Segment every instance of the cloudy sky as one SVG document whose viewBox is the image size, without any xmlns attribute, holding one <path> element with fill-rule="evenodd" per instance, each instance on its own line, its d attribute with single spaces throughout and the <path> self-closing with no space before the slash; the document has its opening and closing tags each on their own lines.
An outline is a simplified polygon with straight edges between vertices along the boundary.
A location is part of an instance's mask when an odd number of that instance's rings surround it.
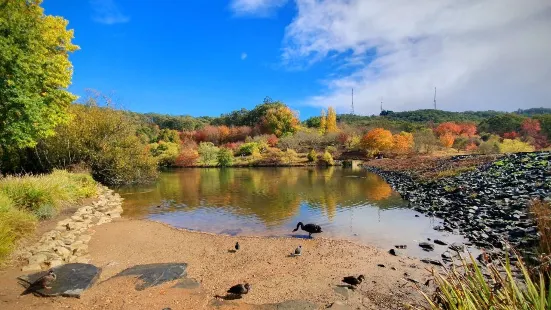
<svg viewBox="0 0 551 310">
<path fill-rule="evenodd" d="M 88 3 L 87 13 L 77 12 L 77 5 L 67 5 L 61 0 L 45 0 L 46 9 L 68 18 L 75 29 L 76 43 L 85 47 L 74 56 L 76 87 L 110 88 L 126 99 L 130 108 L 141 111 L 151 110 L 179 114 L 218 114 L 228 110 L 254 106 L 266 95 L 286 101 L 304 116 L 316 114 L 322 107 L 333 106 L 340 112 L 349 112 L 352 87 L 354 91 L 355 112 L 362 114 L 378 114 L 382 98 L 386 109 L 401 111 L 432 107 L 435 86 L 437 104 L 440 109 L 456 111 L 469 110 L 513 110 L 532 107 L 551 107 L 551 1 L 547 0 L 324 0 L 235 0 L 228 2 L 215 0 L 206 7 L 202 1 L 143 1 L 139 4 L 122 0 L 93 0 Z M 112 65 L 100 72 L 93 69 L 98 55 L 118 59 L 103 61 Z M 146 76 L 147 84 L 136 81 L 136 74 Z M 111 49 L 111 55 L 100 44 L 107 41 Z M 146 101 L 157 101 L 156 105 L 148 106 Z M 213 107 L 208 111 L 197 109 L 206 106 Z"/>
</svg>

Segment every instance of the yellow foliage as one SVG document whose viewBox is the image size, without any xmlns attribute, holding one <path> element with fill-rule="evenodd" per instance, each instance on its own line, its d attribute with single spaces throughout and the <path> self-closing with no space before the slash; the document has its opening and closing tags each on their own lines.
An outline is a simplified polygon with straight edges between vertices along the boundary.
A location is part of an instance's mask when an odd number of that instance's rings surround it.
<svg viewBox="0 0 551 310">
<path fill-rule="evenodd" d="M 362 148 L 369 153 L 374 154 L 380 152 L 384 152 L 389 150 L 393 147 L 394 143 L 393 136 L 391 132 L 382 128 L 375 128 L 362 137 L 361 144 Z"/>
<path fill-rule="evenodd" d="M 411 133 L 406 132 L 402 132 L 399 134 L 395 134 L 393 137 L 394 141 L 393 152 L 397 153 L 398 154 L 404 154 L 409 152 L 413 147 L 414 143 L 413 136 Z"/>
<path fill-rule="evenodd" d="M 511 140 L 513 139 L 504 139 L 503 142 L 498 144 L 498 146 L 500 153 L 506 153 L 527 152 L 531 152 L 535 151 L 535 147 L 525 142 L 523 142 L 517 139 Z"/>
<path fill-rule="evenodd" d="M 332 107 L 330 107 L 328 108 L 327 117 L 326 132 L 334 132 L 338 131 L 336 119 L 336 112 L 334 108 Z"/>
<path fill-rule="evenodd" d="M 319 132 L 322 134 L 324 134 L 326 130 L 327 123 L 327 119 L 326 115 L 325 110 L 322 109 L 321 113 L 320 124 Z"/>
</svg>

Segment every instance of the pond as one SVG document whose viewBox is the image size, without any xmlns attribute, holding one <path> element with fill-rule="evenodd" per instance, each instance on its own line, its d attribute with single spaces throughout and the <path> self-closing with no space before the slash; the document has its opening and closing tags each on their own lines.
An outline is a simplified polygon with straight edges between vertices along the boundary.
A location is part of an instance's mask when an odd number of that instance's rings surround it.
<svg viewBox="0 0 551 310">
<path fill-rule="evenodd" d="M 125 200 L 123 205 L 125 217 L 149 219 L 166 223 L 178 228 L 234 235 L 249 235 L 306 237 L 305 231 L 292 232 L 298 222 L 319 224 L 324 232 L 315 236 L 349 240 L 388 249 L 399 244 L 407 245 L 407 255 L 422 257 L 438 257 L 447 248 L 436 245 L 436 251 L 428 253 L 418 248 L 418 243 L 429 238 L 448 242 L 465 241 L 461 236 L 436 231 L 431 228 L 439 224 L 439 220 L 427 217 L 406 207 L 407 203 L 379 176 L 361 169 L 342 168 L 338 167 L 320 168 L 293 167 L 287 168 L 176 169 L 163 172 L 155 185 L 121 188 L 117 190 Z"/>
</svg>

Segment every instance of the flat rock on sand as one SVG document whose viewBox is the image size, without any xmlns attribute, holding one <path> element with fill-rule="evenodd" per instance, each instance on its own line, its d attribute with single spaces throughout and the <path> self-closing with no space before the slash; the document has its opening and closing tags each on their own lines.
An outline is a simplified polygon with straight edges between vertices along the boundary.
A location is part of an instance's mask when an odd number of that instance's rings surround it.
<svg viewBox="0 0 551 310">
<path fill-rule="evenodd" d="M 59 296 L 80 298 L 82 292 L 92 286 L 97 279 L 101 271 L 98 267 L 90 264 L 72 263 L 53 268 L 57 278 L 51 285 L 51 289 L 41 289 L 34 292 L 41 296 L 48 297 Z M 18 277 L 20 284 L 27 288 L 32 283 L 47 273 L 47 271 L 43 271 L 41 272 Z"/>
<path fill-rule="evenodd" d="M 139 265 L 124 270 L 113 277 L 130 276 L 139 276 L 138 278 L 140 282 L 136 283 L 135 288 L 136 290 L 140 291 L 153 286 L 185 277 L 186 275 L 187 263 L 155 263 L 153 264 Z"/>
</svg>

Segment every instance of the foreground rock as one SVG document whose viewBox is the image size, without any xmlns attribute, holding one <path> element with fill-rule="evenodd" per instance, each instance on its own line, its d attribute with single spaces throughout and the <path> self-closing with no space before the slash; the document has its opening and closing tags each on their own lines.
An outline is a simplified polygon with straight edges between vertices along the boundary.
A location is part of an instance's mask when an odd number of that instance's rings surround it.
<svg viewBox="0 0 551 310">
<path fill-rule="evenodd" d="M 146 289 L 146 288 L 158 285 L 175 280 L 183 278 L 187 275 L 186 271 L 187 267 L 187 263 L 161 263 L 157 264 L 138 265 L 124 270 L 112 278 L 124 276 L 138 276 L 138 281 L 136 284 L 135 289 L 139 291 Z"/>
<path fill-rule="evenodd" d="M 528 204 L 533 199 L 551 200 L 551 173 L 551 152 L 537 152 L 533 153 L 522 153 L 506 155 L 491 163 L 457 176 L 424 182 L 407 173 L 384 171 L 378 168 L 367 167 L 368 170 L 378 173 L 401 194 L 403 198 L 409 201 L 411 207 L 417 211 L 444 219 L 444 224 L 434 229 L 463 234 L 477 246 L 488 249 L 495 248 L 504 249 L 507 242 L 529 256 L 534 256 L 533 248 L 538 243 L 538 236 L 534 220 L 529 215 Z M 452 161 L 464 160 L 470 156 L 457 156 L 450 159 Z"/>
<path fill-rule="evenodd" d="M 55 281 L 51 285 L 51 289 L 41 289 L 34 292 L 38 295 L 46 297 L 60 296 L 67 297 L 73 297 L 80 298 L 80 294 L 93 285 L 98 278 L 102 270 L 90 264 L 73 263 L 71 264 L 66 264 L 53 269 L 57 277 Z M 20 284 L 26 288 L 28 287 L 39 278 L 46 274 L 46 271 L 18 277 Z"/>
</svg>

